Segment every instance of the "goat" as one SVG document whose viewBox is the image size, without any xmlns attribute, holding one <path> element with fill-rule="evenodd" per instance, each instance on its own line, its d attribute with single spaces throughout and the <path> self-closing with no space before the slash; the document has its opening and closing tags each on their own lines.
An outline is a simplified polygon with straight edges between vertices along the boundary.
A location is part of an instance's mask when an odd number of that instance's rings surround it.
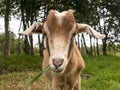
<svg viewBox="0 0 120 90">
<path fill-rule="evenodd" d="M 80 86 L 81 80 L 80 74 L 83 69 L 84 69 L 85 65 L 82 57 L 81 54 L 78 49 L 74 40 L 76 34 L 80 33 L 85 32 L 96 37 L 101 39 L 105 38 L 105 34 L 101 34 L 96 31 L 90 26 L 86 24 L 81 24 L 76 22 L 74 18 L 73 11 L 74 10 L 62 11 L 64 12 L 59 12 L 55 10 L 50 10 L 48 15 L 44 23 L 37 22 L 32 25 L 26 30 L 23 32 L 19 32 L 19 34 L 25 35 L 29 35 L 33 33 L 41 33 L 45 34 L 45 48 L 43 54 L 44 54 L 43 63 L 42 62 L 43 70 L 46 66 L 50 65 L 51 70 L 43 74 L 48 78 L 48 79 L 51 83 L 52 87 L 52 90 L 63 90 L 61 89 L 68 90 L 80 90 L 81 88 L 81 84 Z"/>
</svg>

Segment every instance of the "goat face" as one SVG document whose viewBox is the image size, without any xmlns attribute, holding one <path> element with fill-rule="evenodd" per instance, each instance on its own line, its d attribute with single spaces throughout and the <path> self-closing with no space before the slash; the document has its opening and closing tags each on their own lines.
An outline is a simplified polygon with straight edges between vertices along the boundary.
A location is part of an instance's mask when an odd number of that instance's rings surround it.
<svg viewBox="0 0 120 90">
<path fill-rule="evenodd" d="M 90 26 L 86 24 L 84 24 L 76 23 L 76 22 L 73 15 L 73 11 L 71 10 L 65 11 L 60 13 L 60 12 L 54 10 L 50 10 L 50 11 L 47 17 L 45 22 L 43 23 L 36 22 L 23 32 L 19 32 L 20 35 L 29 35 L 33 33 L 40 33 L 42 32 L 46 34 L 47 42 L 46 40 L 47 44 L 45 45 L 47 45 L 49 53 L 49 62 L 50 66 L 53 71 L 58 72 L 64 73 L 65 70 L 70 60 L 71 47 L 75 33 L 80 33 L 85 32 L 96 37 L 97 38 L 101 39 L 105 38 L 105 35 L 101 34 L 96 31 Z"/>
<path fill-rule="evenodd" d="M 67 63 L 68 64 L 70 59 L 69 58 L 70 51 L 74 33 L 75 33 L 76 25 L 76 24 L 73 14 L 71 10 L 62 12 L 60 13 L 56 11 L 52 11 L 54 10 L 50 11 L 48 16 L 47 17 L 43 27 L 43 31 L 46 35 L 47 39 L 48 47 L 50 55 L 49 59 L 49 63 L 52 70 L 56 72 L 60 72 L 62 73 L 64 72 L 66 67 L 67 67 Z"/>
</svg>

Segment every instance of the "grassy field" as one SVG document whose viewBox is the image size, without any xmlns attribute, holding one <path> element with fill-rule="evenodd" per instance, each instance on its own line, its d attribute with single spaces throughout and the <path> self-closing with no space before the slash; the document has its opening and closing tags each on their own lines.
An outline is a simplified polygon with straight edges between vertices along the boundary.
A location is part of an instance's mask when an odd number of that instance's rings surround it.
<svg viewBox="0 0 120 90">
<path fill-rule="evenodd" d="M 84 56 L 86 67 L 82 74 L 82 90 L 120 90 L 120 57 L 116 56 L 97 56 L 99 57 L 93 56 Z M 13 55 L 9 57 L 8 60 L 2 60 L 4 59 L 0 58 L 0 90 L 22 90 L 26 82 L 30 79 L 37 73 L 41 70 L 41 67 L 42 57 L 36 56 L 31 56 L 17 55 Z M 28 90 L 50 90 L 50 86 L 46 80 L 42 77 L 41 77 L 31 85 Z"/>
<path fill-rule="evenodd" d="M 82 90 L 120 90 L 120 57 L 112 56 L 104 56 L 94 57 L 88 56 L 90 57 L 84 57 L 86 65 L 86 67 L 84 71 L 83 70 L 83 74 L 88 74 L 90 77 L 87 79 L 82 79 Z"/>
</svg>

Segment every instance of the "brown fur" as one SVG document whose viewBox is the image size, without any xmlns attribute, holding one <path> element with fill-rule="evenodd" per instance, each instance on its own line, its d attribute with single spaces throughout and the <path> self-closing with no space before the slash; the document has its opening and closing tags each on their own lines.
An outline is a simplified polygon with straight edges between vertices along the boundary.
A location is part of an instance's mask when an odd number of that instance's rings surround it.
<svg viewBox="0 0 120 90">
<path fill-rule="evenodd" d="M 50 11 L 48 16 L 47 17 L 45 22 L 47 23 L 47 26 L 51 35 L 56 34 L 60 36 L 61 35 L 69 33 L 74 24 L 76 23 L 74 17 L 72 13 L 68 12 L 67 11 L 66 16 L 63 17 L 63 21 L 62 25 L 59 25 L 55 16 L 55 13 L 52 11 Z"/>
<path fill-rule="evenodd" d="M 74 35 L 77 33 L 86 32 L 90 34 L 95 36 L 97 38 L 101 38 L 101 39 L 105 38 L 105 35 L 101 34 L 100 34 L 97 32 L 90 26 L 86 24 L 82 24 L 76 23 L 75 18 L 74 20 L 73 12 L 70 10 L 69 10 L 64 13 L 64 12 L 60 14 L 53 10 L 51 10 L 48 15 L 45 22 L 43 24 L 38 22 L 30 26 L 26 31 L 18 33 L 24 35 L 28 35 L 32 33 L 30 32 L 41 32 L 41 31 L 45 33 L 46 35 L 47 40 L 46 49 L 44 49 L 44 57 L 42 65 L 43 69 L 49 65 L 49 64 L 52 65 L 54 64 L 50 62 L 48 62 L 53 60 L 54 57 L 52 57 L 52 59 L 50 59 L 52 55 L 51 54 L 52 50 L 53 52 L 55 48 L 57 52 L 53 53 L 54 55 L 59 53 L 59 55 L 54 58 L 62 58 L 59 56 L 60 54 L 65 55 L 65 57 L 61 59 L 64 59 L 64 63 L 67 59 L 68 61 L 68 63 L 66 64 L 62 64 L 65 65 L 61 68 L 64 69 L 63 73 L 55 72 L 53 70 L 47 71 L 49 72 L 44 73 L 44 76 L 50 81 L 52 86 L 52 90 L 80 90 L 81 86 L 80 87 L 81 80 L 80 73 L 84 68 L 85 67 L 83 59 L 74 41 Z M 59 19 L 59 16 L 60 15 L 62 19 Z M 67 51 L 68 55 L 68 57 L 66 54 Z M 55 46 L 56 44 L 57 48 L 53 46 Z M 61 51 L 59 50 L 63 51 L 63 52 L 60 52 Z M 56 16 L 57 14 L 58 16 Z M 56 39 L 57 37 L 57 41 Z M 64 52 L 65 51 L 66 51 L 65 53 Z"/>
<path fill-rule="evenodd" d="M 81 83 L 80 78 L 80 73 L 84 67 L 84 62 L 82 57 L 75 43 L 74 43 L 71 51 L 69 59 L 71 59 L 71 60 L 68 65 L 63 75 L 61 75 L 52 71 L 47 72 L 44 74 L 46 78 L 48 78 L 50 81 L 52 85 L 52 89 L 55 90 L 62 90 L 62 87 L 64 87 L 64 83 L 65 79 L 63 78 L 66 78 L 66 87 L 67 89 L 65 90 L 80 90 L 80 81 Z M 43 70 L 49 63 L 49 54 L 47 49 L 45 49 L 44 52 L 43 66 Z"/>
<path fill-rule="evenodd" d="M 57 73 L 58 72 L 53 72 L 52 70 L 44 74 L 47 79 L 51 82 L 52 86 L 52 90 L 62 90 L 64 87 L 64 90 L 80 90 L 80 81 L 81 83 L 80 73 L 84 67 L 84 62 L 80 53 L 73 39 L 72 44 L 72 46 L 70 51 L 69 54 L 70 54 L 68 58 L 69 62 L 63 74 Z M 52 41 L 57 35 L 57 37 L 61 37 L 64 38 L 64 39 L 67 45 L 68 40 L 70 40 L 70 36 L 69 38 L 70 33 L 76 32 L 75 31 L 75 27 L 72 32 L 72 29 L 73 25 L 77 24 L 76 23 L 74 18 L 73 13 L 72 13 L 68 11 L 64 17 L 63 16 L 63 21 L 62 25 L 59 25 L 56 18 L 54 13 L 55 13 L 54 11 L 50 11 L 48 16 L 47 17 L 46 21 L 45 21 L 49 30 L 50 36 L 49 35 L 50 39 L 49 37 L 51 44 L 52 42 Z M 49 53 L 48 49 L 45 49 L 44 51 L 43 68 L 43 69 L 47 66 L 49 65 Z M 47 31 L 46 35 L 48 33 Z"/>
</svg>

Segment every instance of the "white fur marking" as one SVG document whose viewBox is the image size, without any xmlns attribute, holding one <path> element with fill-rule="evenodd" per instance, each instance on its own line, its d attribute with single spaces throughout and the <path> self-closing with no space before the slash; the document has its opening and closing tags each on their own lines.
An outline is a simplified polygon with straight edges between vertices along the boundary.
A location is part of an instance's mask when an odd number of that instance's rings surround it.
<svg viewBox="0 0 120 90">
<path fill-rule="evenodd" d="M 58 24 L 61 25 L 62 25 L 64 15 L 65 17 L 67 12 L 68 11 L 61 12 L 55 11 L 55 15 L 58 21 Z"/>
<path fill-rule="evenodd" d="M 52 60 L 54 58 L 63 58 L 64 59 L 64 63 L 58 68 L 63 70 L 62 71 L 61 73 L 63 73 L 65 70 L 68 63 L 67 56 L 69 48 L 70 40 L 67 44 L 66 46 L 65 43 L 63 39 L 65 38 L 61 37 L 63 38 L 59 37 L 57 37 L 53 39 L 53 43 L 50 43 L 49 41 L 50 49 L 51 53 L 50 51 L 51 55 L 50 58 L 50 62 L 49 62 L 52 69 L 55 69 L 55 65 L 54 67 Z M 51 48 L 52 45 L 51 44 L 55 45 L 52 47 Z"/>
</svg>

